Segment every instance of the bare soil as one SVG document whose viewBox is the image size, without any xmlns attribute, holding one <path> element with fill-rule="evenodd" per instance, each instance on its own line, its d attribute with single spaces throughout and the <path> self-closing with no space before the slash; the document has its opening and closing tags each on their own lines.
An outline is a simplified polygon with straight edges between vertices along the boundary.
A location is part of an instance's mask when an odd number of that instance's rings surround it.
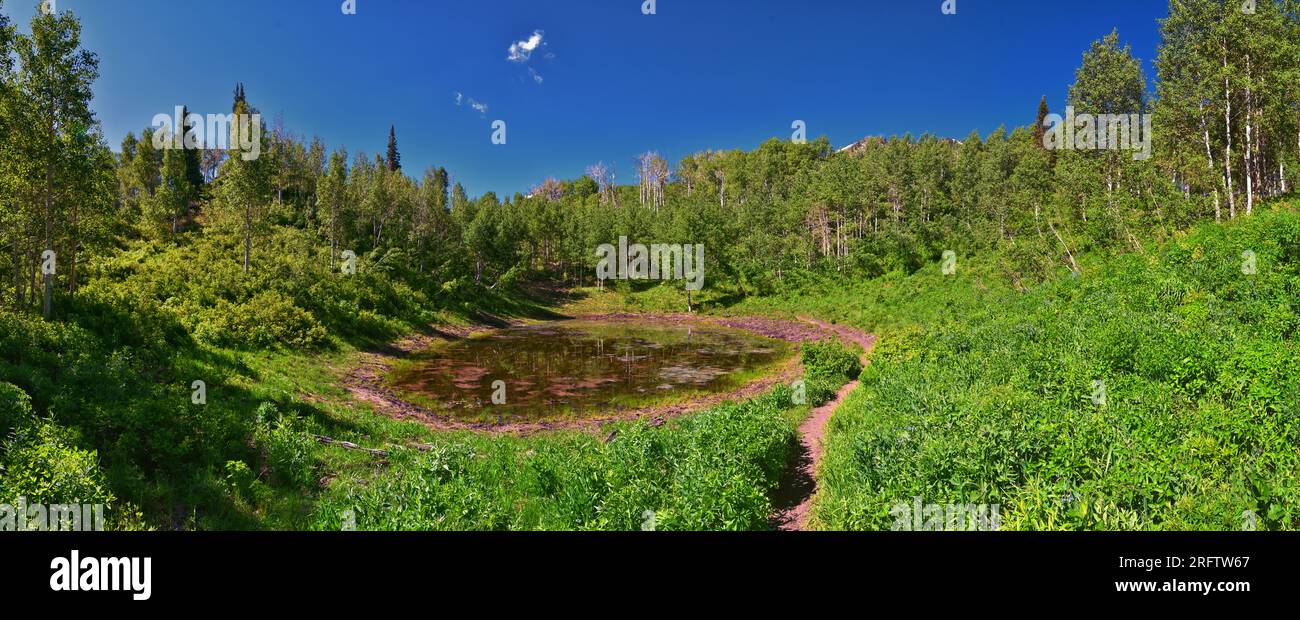
<svg viewBox="0 0 1300 620">
<path fill-rule="evenodd" d="M 855 380 L 841 387 L 834 399 L 814 409 L 799 428 L 800 448 L 795 465 L 789 470 L 775 496 L 776 511 L 771 519 L 772 526 L 779 530 L 801 531 L 807 528 L 813 498 L 816 491 L 818 466 L 821 460 L 827 424 L 844 399 L 861 384 Z M 842 340 L 859 344 L 865 350 L 861 360 L 864 366 L 868 363 L 868 355 L 876 343 L 877 336 L 839 325 L 832 325 L 813 319 L 800 319 L 820 330 L 833 333 Z"/>
</svg>

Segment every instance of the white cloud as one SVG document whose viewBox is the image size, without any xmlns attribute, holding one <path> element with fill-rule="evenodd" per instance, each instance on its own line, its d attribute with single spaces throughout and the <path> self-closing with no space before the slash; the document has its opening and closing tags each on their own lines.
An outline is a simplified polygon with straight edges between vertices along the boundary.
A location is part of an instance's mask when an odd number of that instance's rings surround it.
<svg viewBox="0 0 1300 620">
<path fill-rule="evenodd" d="M 541 85 L 544 81 L 543 77 L 530 63 L 533 58 L 534 53 L 540 53 L 542 58 L 549 61 L 555 58 L 555 54 L 545 49 L 549 44 L 544 41 L 544 31 L 539 29 L 534 31 L 531 36 L 513 43 L 509 46 L 507 60 L 510 62 L 526 66 L 529 76 L 536 84 Z"/>
<path fill-rule="evenodd" d="M 471 97 L 466 97 L 460 91 L 455 93 L 455 100 L 456 106 L 460 107 L 467 103 L 468 103 L 470 107 L 485 117 L 489 108 L 487 104 L 477 101 Z"/>
<path fill-rule="evenodd" d="M 508 50 L 509 54 L 507 58 L 510 62 L 525 63 L 531 58 L 533 52 L 543 45 L 544 32 L 540 30 L 535 30 L 533 34 L 526 39 L 515 42 L 511 44 Z"/>
</svg>

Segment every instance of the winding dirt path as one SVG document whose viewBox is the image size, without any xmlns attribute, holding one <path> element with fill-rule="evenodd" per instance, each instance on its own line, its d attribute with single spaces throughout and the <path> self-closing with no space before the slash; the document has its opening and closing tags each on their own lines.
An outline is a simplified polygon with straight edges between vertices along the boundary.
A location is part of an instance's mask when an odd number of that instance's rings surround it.
<svg viewBox="0 0 1300 620">
<path fill-rule="evenodd" d="M 800 426 L 800 450 L 794 467 L 789 470 L 775 496 L 776 510 L 771 520 L 776 529 L 784 531 L 802 531 L 806 528 L 810 514 L 811 503 L 816 490 L 816 475 L 823 451 L 822 444 L 829 420 L 848 395 L 861 384 L 855 380 L 841 387 L 834 399 L 814 409 Z M 868 357 L 878 337 L 850 328 L 801 317 L 802 321 L 810 324 L 825 332 L 833 332 L 844 341 L 856 343 L 864 349 L 861 360 L 864 367 L 868 362 Z"/>
</svg>

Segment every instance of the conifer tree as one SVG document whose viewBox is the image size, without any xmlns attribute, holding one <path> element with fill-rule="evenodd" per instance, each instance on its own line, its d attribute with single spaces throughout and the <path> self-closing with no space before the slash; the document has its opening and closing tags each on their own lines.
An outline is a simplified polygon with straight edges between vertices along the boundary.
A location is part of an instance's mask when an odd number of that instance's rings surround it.
<svg viewBox="0 0 1300 620">
<path fill-rule="evenodd" d="M 200 189 L 204 183 L 204 176 L 202 172 L 202 158 L 203 152 L 206 147 L 206 140 L 197 141 L 192 148 L 190 144 L 192 140 L 185 140 L 182 135 L 183 160 L 185 173 L 189 193 L 186 198 L 193 202 L 198 202 Z M 198 135 L 202 135 L 202 127 L 191 127 L 187 125 L 184 131 L 194 131 Z M 190 114 L 188 107 L 184 107 L 181 119 L 188 119 Z M 188 123 L 188 120 L 183 120 L 183 123 Z M 200 125 L 203 121 L 197 121 Z"/>
<path fill-rule="evenodd" d="M 387 155 L 386 159 L 388 172 L 396 172 L 401 170 L 401 158 L 398 149 L 395 134 L 395 126 L 390 126 L 390 134 L 387 147 Z"/>
<path fill-rule="evenodd" d="M 1047 118 L 1050 114 L 1050 110 L 1048 106 L 1046 96 L 1043 96 L 1039 104 L 1035 124 L 1033 130 L 1033 138 L 1041 148 L 1046 148 L 1043 138 L 1047 130 L 1046 124 Z"/>
</svg>

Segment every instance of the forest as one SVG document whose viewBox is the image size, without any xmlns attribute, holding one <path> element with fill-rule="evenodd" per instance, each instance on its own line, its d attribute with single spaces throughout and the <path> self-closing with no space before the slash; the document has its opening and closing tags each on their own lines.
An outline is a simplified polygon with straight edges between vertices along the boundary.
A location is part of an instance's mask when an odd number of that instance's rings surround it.
<svg viewBox="0 0 1300 620">
<path fill-rule="evenodd" d="M 1263 0 L 1248 14 L 1237 0 L 1170 0 L 1151 77 L 1116 30 L 1084 49 L 1066 101 L 1028 101 L 992 134 L 871 136 L 837 149 L 827 140 L 769 139 L 751 150 L 701 150 L 672 163 L 651 149 L 627 164 L 597 162 L 572 179 L 544 178 L 528 194 L 469 196 L 451 170 L 403 168 L 397 125 L 370 145 L 331 145 L 258 110 L 256 92 L 232 83 L 231 114 L 259 116 L 260 156 L 245 158 L 238 136 L 224 150 L 156 132 L 203 132 L 202 122 L 147 126 L 109 145 L 91 103 L 101 66 L 73 12 L 38 14 L 24 32 L 8 19 L 0 2 L 0 365 L 0 501 L 106 502 L 112 529 L 337 529 L 345 511 L 360 512 L 360 527 L 379 529 L 637 529 L 644 505 L 661 506 L 659 529 L 763 529 L 802 414 L 785 388 L 660 427 L 630 421 L 611 443 L 580 433 L 517 437 L 442 432 L 374 414 L 350 401 L 338 378 L 362 353 L 433 326 L 556 316 L 573 310 L 821 317 L 881 335 L 858 388 L 831 422 L 813 522 L 827 529 L 889 529 L 889 505 L 912 496 L 1002 503 L 1004 529 L 1235 529 L 1244 509 L 1260 514 L 1260 529 L 1300 526 L 1300 404 L 1296 374 L 1300 297 L 1300 0 Z M 622 237 L 642 242 L 696 244 L 708 250 L 703 292 L 672 282 L 599 281 L 599 248 Z M 1050 142 L 1050 118 L 1074 115 L 1135 114 L 1151 122 L 1151 156 Z M 816 406 L 858 372 L 840 369 L 846 354 L 803 351 Z M 1091 383 L 1104 376 L 1113 404 L 1066 427 L 1060 412 L 1087 410 Z M 388 463 L 323 443 L 320 436 L 389 447 Z"/>
</svg>

